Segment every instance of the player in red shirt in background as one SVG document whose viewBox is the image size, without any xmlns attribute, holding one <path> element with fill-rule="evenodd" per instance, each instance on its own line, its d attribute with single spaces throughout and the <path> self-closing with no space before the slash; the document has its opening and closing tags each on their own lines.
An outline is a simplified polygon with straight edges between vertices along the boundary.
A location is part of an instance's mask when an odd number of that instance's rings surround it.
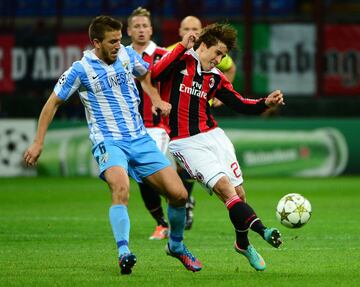
<svg viewBox="0 0 360 287">
<path fill-rule="evenodd" d="M 245 191 L 242 185 L 243 181 L 242 173 L 235 154 L 234 146 L 212 116 L 209 101 L 215 97 L 231 108 L 238 112 L 248 114 L 261 114 L 270 107 L 284 105 L 282 91 L 276 90 L 265 98 L 257 99 L 250 99 L 242 97 L 233 87 L 220 70 L 216 68 L 224 56 L 235 46 L 237 34 L 234 28 L 226 24 L 213 24 L 204 28 L 197 40 L 195 32 L 189 32 L 171 53 L 162 58 L 152 69 L 152 77 L 160 82 L 160 91 L 162 99 L 169 102 L 172 106 L 168 121 L 170 132 L 169 150 L 188 173 L 208 190 L 210 194 L 215 193 L 224 204 L 228 210 L 230 218 L 235 230 L 236 237 L 234 245 L 235 250 L 247 258 L 251 266 L 259 271 L 265 270 L 266 265 L 262 257 L 249 242 L 248 231 L 250 229 L 258 233 L 263 239 L 276 248 L 282 243 L 279 229 L 265 227 L 254 211 L 245 200 Z"/>
<path fill-rule="evenodd" d="M 128 18 L 128 25 L 127 32 L 132 41 L 131 46 L 146 62 L 150 64 L 150 69 L 163 55 L 167 53 L 167 50 L 157 46 L 151 39 L 152 33 L 152 28 L 150 16 L 150 11 L 141 7 L 137 7 Z M 159 112 L 157 116 L 153 114 L 151 109 L 152 105 L 150 98 L 143 90 L 139 82 L 136 81 L 141 100 L 139 109 L 148 133 L 155 141 L 159 149 L 160 149 L 165 155 L 168 149 L 169 138 L 165 129 L 163 116 L 162 118 Z M 166 239 L 168 235 L 168 224 L 165 218 L 161 203 L 161 198 L 158 192 L 148 185 L 143 183 L 139 183 L 140 192 L 146 207 L 152 216 L 156 221 L 157 226 L 149 239 L 156 240 Z"/>
</svg>

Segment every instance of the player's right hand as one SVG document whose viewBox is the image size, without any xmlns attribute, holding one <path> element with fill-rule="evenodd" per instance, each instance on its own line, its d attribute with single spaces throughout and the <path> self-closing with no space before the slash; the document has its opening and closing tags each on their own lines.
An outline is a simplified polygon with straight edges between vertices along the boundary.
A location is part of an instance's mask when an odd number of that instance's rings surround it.
<svg viewBox="0 0 360 287">
<path fill-rule="evenodd" d="M 42 151 L 42 145 L 39 144 L 35 142 L 25 151 L 24 156 L 24 161 L 27 166 L 33 166 L 36 164 L 39 157 Z"/>
<path fill-rule="evenodd" d="M 187 49 L 189 49 L 193 47 L 197 38 L 196 33 L 192 31 L 191 31 L 184 35 L 184 36 L 181 42 L 182 45 Z"/>
</svg>

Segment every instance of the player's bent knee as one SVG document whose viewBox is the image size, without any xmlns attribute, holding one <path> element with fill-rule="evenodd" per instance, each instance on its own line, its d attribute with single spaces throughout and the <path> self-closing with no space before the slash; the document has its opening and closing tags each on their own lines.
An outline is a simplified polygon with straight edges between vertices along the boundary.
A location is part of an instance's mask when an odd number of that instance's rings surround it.
<svg viewBox="0 0 360 287">
<path fill-rule="evenodd" d="M 129 188 L 127 185 L 121 184 L 116 184 L 118 185 L 114 185 L 110 186 L 111 195 L 113 204 L 122 204 L 127 205 L 129 200 Z"/>
<path fill-rule="evenodd" d="M 169 204 L 180 207 L 181 206 L 185 206 L 187 199 L 188 196 L 185 188 L 183 187 L 178 187 L 180 188 L 169 193 L 168 194 Z"/>
</svg>

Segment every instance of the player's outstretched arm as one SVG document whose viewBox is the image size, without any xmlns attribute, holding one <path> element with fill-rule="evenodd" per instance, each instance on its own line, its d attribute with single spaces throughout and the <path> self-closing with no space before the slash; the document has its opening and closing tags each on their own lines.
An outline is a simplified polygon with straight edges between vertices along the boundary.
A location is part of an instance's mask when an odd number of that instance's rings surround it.
<svg viewBox="0 0 360 287">
<path fill-rule="evenodd" d="M 269 107 L 273 107 L 278 106 L 285 105 L 282 92 L 280 90 L 276 90 L 269 94 L 265 101 L 265 104 Z"/>
<path fill-rule="evenodd" d="M 58 108 L 63 102 L 53 91 L 49 98 L 45 104 L 40 114 L 38 122 L 37 132 L 34 141 L 30 146 L 24 153 L 24 161 L 27 166 L 34 166 L 36 163 L 42 151 L 43 146 L 46 132 Z"/>
<path fill-rule="evenodd" d="M 171 108 L 171 104 L 162 100 L 158 91 L 157 87 L 152 84 L 151 79 L 151 74 L 149 71 L 148 73 L 141 77 L 137 78 L 140 82 L 143 89 L 149 96 L 152 103 L 152 111 L 156 116 L 159 109 L 161 113 L 161 115 L 166 116 L 170 115 Z"/>
</svg>

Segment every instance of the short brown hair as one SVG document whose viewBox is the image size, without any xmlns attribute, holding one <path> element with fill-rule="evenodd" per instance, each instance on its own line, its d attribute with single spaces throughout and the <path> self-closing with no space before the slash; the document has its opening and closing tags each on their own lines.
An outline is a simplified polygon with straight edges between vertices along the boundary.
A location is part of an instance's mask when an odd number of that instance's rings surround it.
<svg viewBox="0 0 360 287">
<path fill-rule="evenodd" d="M 237 35 L 237 31 L 231 25 L 227 24 L 214 23 L 207 26 L 203 29 L 199 37 L 194 46 L 195 51 L 203 41 L 208 48 L 215 45 L 220 41 L 226 45 L 229 52 L 233 47 L 234 49 L 236 45 Z"/>
<path fill-rule="evenodd" d="M 120 21 L 113 18 L 109 16 L 97 16 L 92 20 L 90 25 L 89 28 L 89 37 L 92 42 L 94 39 L 98 39 L 99 41 L 103 40 L 105 36 L 105 32 L 117 31 L 121 31 L 122 27 L 122 23 Z"/>
<path fill-rule="evenodd" d="M 151 24 L 151 15 L 150 11 L 140 6 L 134 10 L 128 18 L 128 26 L 130 26 L 132 18 L 138 16 L 143 16 L 148 18 Z"/>
</svg>

